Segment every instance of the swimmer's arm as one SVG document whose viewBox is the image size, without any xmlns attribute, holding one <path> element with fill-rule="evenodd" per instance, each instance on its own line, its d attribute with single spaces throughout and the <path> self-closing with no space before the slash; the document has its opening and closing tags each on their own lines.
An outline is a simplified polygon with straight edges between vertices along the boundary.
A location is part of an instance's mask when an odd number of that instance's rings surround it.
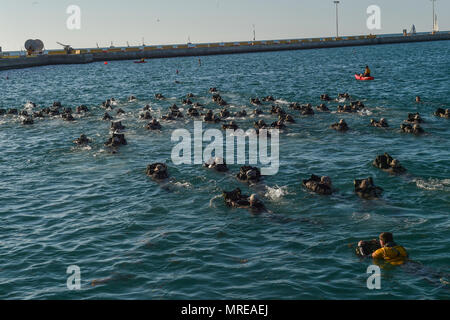
<svg viewBox="0 0 450 320">
<path fill-rule="evenodd" d="M 368 258 L 379 259 L 383 260 L 384 258 L 384 250 L 380 249 L 379 249 L 375 251 L 375 252 L 367 254 L 360 256 L 363 258 Z M 361 241 L 358 245 L 360 248 L 362 243 L 362 242 Z"/>
<path fill-rule="evenodd" d="M 374 259 L 379 259 L 383 260 L 384 258 L 384 252 L 383 248 L 377 250 L 370 256 Z"/>
</svg>

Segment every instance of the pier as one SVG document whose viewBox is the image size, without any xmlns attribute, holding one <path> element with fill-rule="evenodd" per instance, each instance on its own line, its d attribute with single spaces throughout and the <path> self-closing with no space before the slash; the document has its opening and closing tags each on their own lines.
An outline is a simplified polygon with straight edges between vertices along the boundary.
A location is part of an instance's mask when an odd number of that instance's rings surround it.
<svg viewBox="0 0 450 320">
<path fill-rule="evenodd" d="M 50 65 L 75 64 L 83 64 L 97 62 L 120 60 L 130 60 L 180 57 L 246 53 L 291 50 L 299 50 L 376 45 L 450 40 L 450 31 L 433 34 L 399 35 L 391 35 L 377 36 L 373 35 L 341 37 L 300 39 L 256 41 L 240 42 L 214 43 L 171 45 L 163 45 L 117 48 L 75 49 L 69 54 L 65 51 L 47 51 L 43 54 L 26 56 L 22 55 L 11 55 L 4 53 L 0 57 L 0 71 L 4 70 L 25 68 Z"/>
</svg>

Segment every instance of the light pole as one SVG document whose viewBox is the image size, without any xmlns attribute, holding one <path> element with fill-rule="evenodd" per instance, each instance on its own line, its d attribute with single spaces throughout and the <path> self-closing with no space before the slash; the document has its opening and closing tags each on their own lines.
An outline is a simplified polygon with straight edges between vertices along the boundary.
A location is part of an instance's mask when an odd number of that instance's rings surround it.
<svg viewBox="0 0 450 320">
<path fill-rule="evenodd" d="M 339 32 L 338 17 L 338 3 L 339 5 L 340 1 L 334 1 L 334 3 L 336 6 L 336 37 L 339 37 Z"/>
<path fill-rule="evenodd" d="M 429 0 L 432 2 L 433 12 L 433 18 L 432 22 L 433 20 L 432 31 L 434 34 L 435 30 L 435 4 L 436 0 Z"/>
</svg>

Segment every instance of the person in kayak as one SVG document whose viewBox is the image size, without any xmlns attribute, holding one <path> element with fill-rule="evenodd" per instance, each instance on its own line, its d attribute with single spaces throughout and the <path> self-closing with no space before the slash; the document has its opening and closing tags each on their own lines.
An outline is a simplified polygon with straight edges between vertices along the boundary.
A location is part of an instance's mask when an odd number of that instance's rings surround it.
<svg viewBox="0 0 450 320">
<path fill-rule="evenodd" d="M 369 66 L 366 65 L 365 71 L 363 75 L 361 76 L 366 77 L 371 77 L 371 69 L 370 71 Z"/>
<path fill-rule="evenodd" d="M 366 256 L 371 257 L 376 260 L 383 260 L 393 265 L 401 265 L 405 263 L 409 256 L 405 248 L 396 244 L 394 241 L 393 234 L 389 232 L 384 232 L 379 236 L 379 240 L 381 248 L 372 253 Z M 357 245 L 361 246 L 362 242 Z"/>
</svg>

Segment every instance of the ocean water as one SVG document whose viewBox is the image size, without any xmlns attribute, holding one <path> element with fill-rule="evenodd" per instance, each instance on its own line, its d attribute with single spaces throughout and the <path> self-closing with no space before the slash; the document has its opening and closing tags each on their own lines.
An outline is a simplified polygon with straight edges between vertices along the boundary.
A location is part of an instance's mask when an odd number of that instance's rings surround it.
<svg viewBox="0 0 450 320">
<path fill-rule="evenodd" d="M 70 124 L 59 118 L 36 120 L 32 126 L 23 126 L 17 116 L 0 116 L 0 299 L 449 299 L 450 231 L 450 120 L 434 117 L 433 112 L 439 107 L 450 108 L 450 41 L 441 42 L 202 57 L 202 67 L 194 57 L 152 60 L 140 65 L 127 61 L 82 65 L 52 66 L 0 72 L 0 108 L 23 108 L 28 100 L 43 108 L 58 100 L 71 109 L 84 103 L 91 111 Z M 217 87 L 232 111 L 255 109 L 248 103 L 251 97 L 275 96 L 282 107 L 296 119 L 280 137 L 280 167 L 278 175 L 265 177 L 257 188 L 240 183 L 232 176 L 239 171 L 239 165 L 230 165 L 231 174 L 220 174 L 195 165 L 175 166 L 171 161 L 171 132 L 178 128 L 194 129 L 191 118 L 165 124 L 161 133 L 147 131 L 138 116 L 142 107 L 151 103 L 153 116 L 158 117 L 174 103 L 181 107 L 181 100 L 189 91 L 198 96 L 193 101 L 207 104 L 208 109 L 220 110 L 211 102 L 210 87 Z M 385 230 L 393 232 L 398 243 L 406 247 L 416 264 L 382 269 L 380 290 L 369 290 L 366 285 L 369 260 L 361 261 L 354 253 L 354 244 L 361 239 L 372 239 Z M 332 97 L 344 92 L 365 103 L 367 110 L 353 114 L 336 114 L 337 102 L 327 103 L 333 112 L 304 116 L 288 108 L 287 102 L 320 104 L 320 94 L 327 93 Z M 125 132 L 128 143 L 113 155 L 103 144 L 109 136 L 109 122 L 102 121 L 101 102 L 114 96 L 127 114 L 118 118 L 127 128 Z M 259 192 L 272 214 L 254 215 L 244 209 L 229 209 L 220 197 L 222 190 L 231 190 L 237 187 L 248 193 Z M 313 174 L 330 176 L 338 191 L 332 196 L 315 195 L 302 188 L 301 181 Z M 358 198 L 353 191 L 353 180 L 370 176 L 384 191 L 382 199 L 369 201 Z M 385 152 L 398 159 L 409 172 L 407 176 L 392 176 L 371 166 L 374 157 Z M 146 166 L 155 162 L 166 162 L 171 176 L 176 182 L 165 188 L 144 175 Z M 417 136 L 400 133 L 400 124 L 412 112 L 420 112 L 427 135 Z M 81 268 L 81 291 L 68 291 L 66 270 L 72 264 Z M 375 82 L 357 82 L 353 77 L 354 72 L 362 72 L 366 63 L 371 67 Z M 335 132 L 328 127 L 343 117 L 352 129 L 346 133 Z M 78 148 L 71 142 L 83 133 L 93 140 L 90 148 Z M 381 129 L 368 126 L 370 119 L 386 117 L 391 128 Z M 258 117 L 235 120 L 244 129 L 250 128 Z M 269 123 L 275 119 L 266 112 L 271 108 L 268 103 L 261 118 Z M 163 93 L 169 99 L 159 102 L 153 97 L 155 93 Z M 127 103 L 129 95 L 137 95 L 137 102 Z M 220 124 L 205 124 L 204 128 L 220 128 Z M 415 103 L 415 95 L 420 95 L 424 103 Z"/>
</svg>

